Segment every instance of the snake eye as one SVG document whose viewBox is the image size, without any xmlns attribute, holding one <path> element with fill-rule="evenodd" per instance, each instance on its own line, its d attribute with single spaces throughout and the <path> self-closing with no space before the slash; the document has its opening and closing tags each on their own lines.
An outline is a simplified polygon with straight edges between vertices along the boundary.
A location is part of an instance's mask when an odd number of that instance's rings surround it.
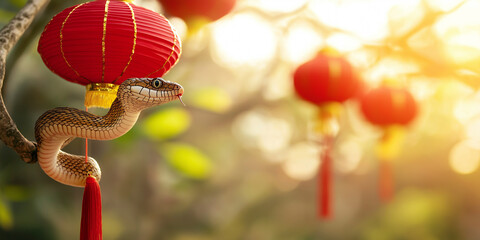
<svg viewBox="0 0 480 240">
<path fill-rule="evenodd" d="M 155 88 L 158 88 L 162 86 L 162 84 L 163 84 L 161 80 L 157 79 L 156 79 L 152 82 L 152 86 Z"/>
</svg>

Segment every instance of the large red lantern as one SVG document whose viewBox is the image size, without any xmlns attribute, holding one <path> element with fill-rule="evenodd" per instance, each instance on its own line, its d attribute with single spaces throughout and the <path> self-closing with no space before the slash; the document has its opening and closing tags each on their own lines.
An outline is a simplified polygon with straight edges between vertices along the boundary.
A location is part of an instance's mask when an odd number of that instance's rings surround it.
<svg viewBox="0 0 480 240">
<path fill-rule="evenodd" d="M 236 0 L 158 0 L 161 4 L 166 13 L 183 19 L 187 24 L 192 25 L 199 25 L 199 23 L 208 22 L 214 21 L 219 19 L 229 13 L 233 8 L 235 6 Z"/>
<path fill-rule="evenodd" d="M 382 200 L 387 201 L 393 197 L 393 183 L 391 161 L 399 153 L 399 145 L 403 137 L 403 127 L 411 123 L 417 114 L 417 105 L 412 95 L 407 89 L 397 87 L 381 86 L 366 93 L 361 99 L 361 110 L 368 121 L 373 124 L 383 128 L 384 134 L 377 148 L 377 155 L 380 160 L 379 194 Z"/>
<path fill-rule="evenodd" d="M 99 0 L 81 4 L 65 9 L 54 17 L 45 28 L 39 40 L 38 51 L 47 67 L 56 74 L 69 81 L 87 86 L 87 92 L 85 104 L 87 107 L 96 106 L 108 108 L 116 96 L 116 88 L 125 80 L 132 77 L 161 77 L 178 62 L 181 52 L 181 42 L 175 30 L 165 17 L 155 12 L 124 1 L 116 0 Z"/>
<path fill-rule="evenodd" d="M 361 83 L 354 70 L 348 61 L 337 55 L 333 49 L 325 49 L 310 60 L 299 66 L 294 73 L 293 77 L 295 90 L 300 97 L 305 100 L 319 106 L 319 112 L 317 130 L 321 135 L 323 139 L 322 143 L 326 149 L 321 155 L 322 162 L 319 171 L 318 181 L 320 187 L 318 191 L 319 196 L 319 216 L 323 218 L 327 218 L 331 216 L 331 167 L 330 150 L 337 132 L 335 125 L 338 124 L 339 104 L 356 95 L 360 87 Z"/>
</svg>

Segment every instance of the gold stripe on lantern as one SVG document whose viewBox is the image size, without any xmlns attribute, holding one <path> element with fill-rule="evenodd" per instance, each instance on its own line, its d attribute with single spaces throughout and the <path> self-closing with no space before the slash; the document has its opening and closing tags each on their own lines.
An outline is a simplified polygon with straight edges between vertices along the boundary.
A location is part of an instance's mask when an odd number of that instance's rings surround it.
<svg viewBox="0 0 480 240">
<path fill-rule="evenodd" d="M 78 8 L 83 5 L 85 4 L 83 3 L 82 3 L 73 8 L 68 14 L 64 21 L 62 23 L 59 36 L 60 38 L 60 50 L 63 58 L 68 67 L 75 72 L 77 76 L 81 76 L 80 75 L 71 65 L 67 59 L 63 48 L 63 32 L 65 25 L 69 18 L 72 13 Z"/>
<path fill-rule="evenodd" d="M 131 55 L 130 53 L 129 59 L 125 67 L 122 72 L 113 82 L 114 83 L 124 74 L 132 61 L 135 50 L 137 39 L 137 25 L 133 8 L 131 6 L 128 1 L 125 1 L 125 3 L 129 8 L 131 12 L 134 29 L 133 43 L 132 48 Z"/>
</svg>

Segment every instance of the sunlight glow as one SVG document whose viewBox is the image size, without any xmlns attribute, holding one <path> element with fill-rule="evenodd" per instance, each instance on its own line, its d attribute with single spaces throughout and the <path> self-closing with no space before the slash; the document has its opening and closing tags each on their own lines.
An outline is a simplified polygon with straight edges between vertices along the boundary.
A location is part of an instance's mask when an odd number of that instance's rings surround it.
<svg viewBox="0 0 480 240">
<path fill-rule="evenodd" d="M 376 85 L 380 84 L 385 78 L 392 78 L 399 79 L 399 77 L 405 74 L 417 72 L 419 70 L 418 65 L 395 58 L 384 58 L 383 60 L 379 61 L 376 65 L 365 71 L 364 76 L 364 80 Z"/>
<path fill-rule="evenodd" d="M 430 98 L 435 92 L 434 87 L 431 85 L 435 85 L 428 81 L 433 81 L 432 79 L 418 78 L 414 78 L 409 80 L 414 80 L 416 81 L 411 81 L 410 87 L 409 89 L 412 94 L 416 100 L 424 100 Z"/>
<path fill-rule="evenodd" d="M 424 5 L 421 1 L 413 0 L 407 1 L 400 1 L 395 4 L 391 8 L 388 13 L 389 23 L 389 28 L 391 36 L 400 37 L 406 34 L 421 23 L 425 16 Z"/>
<path fill-rule="evenodd" d="M 439 38 L 443 39 L 446 44 L 445 52 L 452 58 L 448 58 L 454 63 L 459 64 L 474 60 L 480 59 L 480 34 L 478 31 L 478 27 L 480 24 L 480 20 L 478 17 L 478 9 L 480 9 L 480 1 L 467 1 L 464 5 L 454 12 L 442 18 L 434 25 L 434 29 Z"/>
<path fill-rule="evenodd" d="M 362 45 L 361 41 L 353 36 L 347 34 L 341 33 L 337 33 L 329 36 L 326 41 L 326 45 L 332 47 L 340 52 L 348 52 L 356 50 L 362 47 Z"/>
<path fill-rule="evenodd" d="M 448 11 L 452 9 L 452 8 L 456 6 L 464 0 L 426 0 L 427 4 L 432 8 L 436 10 L 443 11 Z"/>
<path fill-rule="evenodd" d="M 317 16 L 320 21 L 327 25 L 348 31 L 358 36 L 363 39 L 370 40 L 379 40 L 385 38 L 388 32 L 388 27 L 387 23 L 388 18 L 387 13 L 389 5 L 384 3 L 390 1 L 336 1 L 312 0 L 309 6 L 310 10 Z M 371 14 L 371 9 L 375 9 L 375 14 Z"/>
<path fill-rule="evenodd" d="M 283 41 L 283 51 L 282 57 L 287 61 L 295 63 L 299 63 L 304 62 L 311 58 L 322 48 L 323 44 L 323 39 L 320 33 L 315 30 L 314 26 L 307 22 L 296 22 L 288 27 L 288 31 Z"/>
<path fill-rule="evenodd" d="M 321 22 L 332 27 L 347 31 L 366 41 L 378 41 L 384 39 L 392 32 L 398 34 L 404 33 L 409 28 L 413 26 L 414 22 L 420 21 L 422 14 L 420 0 L 391 0 L 387 1 L 377 0 L 351 0 L 345 1 L 323 0 L 311 0 L 309 8 Z"/>
<path fill-rule="evenodd" d="M 277 48 L 277 36 L 271 24 L 263 18 L 256 14 L 252 13 L 239 13 L 239 14 L 228 16 L 214 23 L 212 27 L 212 41 L 211 46 L 213 58 L 220 64 L 234 68 L 243 66 L 258 67 L 264 67 L 275 55 Z"/>
<path fill-rule="evenodd" d="M 296 1 L 288 0 L 244 0 L 245 4 L 255 7 L 267 12 L 279 13 L 283 13 L 295 11 L 301 7 L 306 4 L 307 0 L 294 0 Z"/>
</svg>

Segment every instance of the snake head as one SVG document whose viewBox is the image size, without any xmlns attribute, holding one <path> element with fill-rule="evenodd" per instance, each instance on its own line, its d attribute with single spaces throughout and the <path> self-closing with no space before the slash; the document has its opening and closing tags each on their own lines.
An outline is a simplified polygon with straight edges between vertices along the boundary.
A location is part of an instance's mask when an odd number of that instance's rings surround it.
<svg viewBox="0 0 480 240">
<path fill-rule="evenodd" d="M 176 83 L 167 81 L 161 78 L 131 78 L 126 80 L 120 85 L 117 96 L 118 99 L 123 102 L 124 106 L 130 110 L 134 111 L 138 111 L 172 101 L 177 100 L 181 100 L 184 90 L 182 86 Z"/>
</svg>

